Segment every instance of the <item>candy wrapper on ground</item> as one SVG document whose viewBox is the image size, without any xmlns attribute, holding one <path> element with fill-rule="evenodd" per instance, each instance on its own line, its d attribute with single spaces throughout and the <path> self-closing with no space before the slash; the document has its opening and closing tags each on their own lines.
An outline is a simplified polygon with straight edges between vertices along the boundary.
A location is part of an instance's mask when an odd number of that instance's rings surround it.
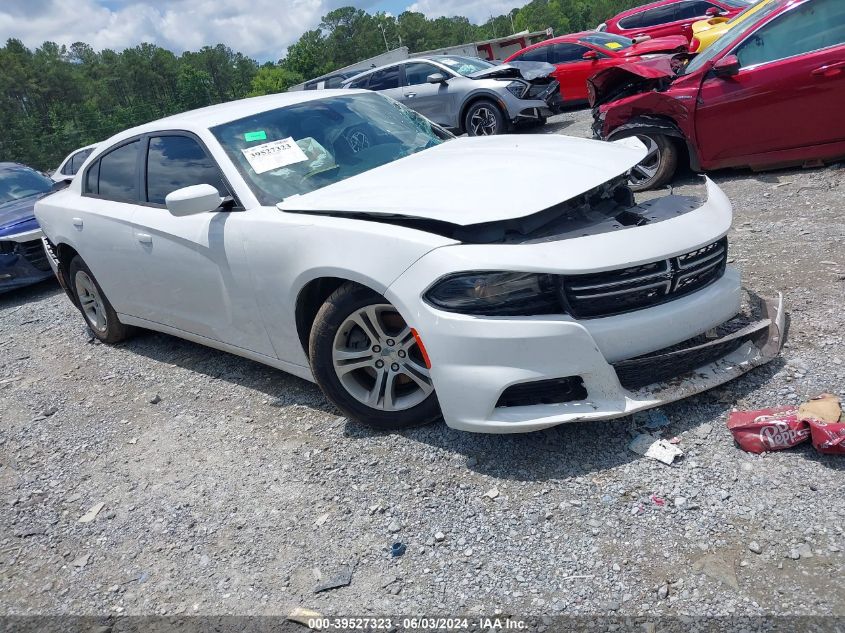
<svg viewBox="0 0 845 633">
<path fill-rule="evenodd" d="M 810 436 L 810 427 L 808 422 L 799 419 L 798 408 L 790 406 L 752 411 L 742 411 L 730 412 L 727 425 L 737 443 L 743 450 L 754 453 L 759 453 L 790 448 L 807 440 Z"/>
</svg>

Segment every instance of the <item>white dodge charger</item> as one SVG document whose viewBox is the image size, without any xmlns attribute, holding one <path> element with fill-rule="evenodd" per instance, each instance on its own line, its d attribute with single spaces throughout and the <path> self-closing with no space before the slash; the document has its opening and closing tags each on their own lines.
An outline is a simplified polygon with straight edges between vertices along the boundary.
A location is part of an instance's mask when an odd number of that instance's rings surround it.
<svg viewBox="0 0 845 633">
<path fill-rule="evenodd" d="M 670 401 L 716 386 L 776 356 L 784 339 L 783 301 L 763 301 L 758 318 L 738 317 L 742 299 L 739 276 L 727 263 L 727 235 L 733 215 L 729 200 L 708 180 L 706 201 L 671 195 L 638 205 L 626 184 L 626 173 L 643 158 L 646 149 L 636 140 L 606 143 L 554 135 L 456 138 L 398 103 L 377 94 L 359 91 L 323 91 L 282 94 L 223 104 L 159 120 L 119 134 L 98 145 L 68 188 L 41 200 L 36 209 L 48 256 L 62 285 L 98 339 L 114 344 L 136 327 L 157 330 L 231 352 L 317 382 L 331 401 L 350 417 L 380 428 L 399 428 L 442 418 L 453 428 L 486 432 L 531 431 L 570 421 L 613 418 Z"/>
</svg>

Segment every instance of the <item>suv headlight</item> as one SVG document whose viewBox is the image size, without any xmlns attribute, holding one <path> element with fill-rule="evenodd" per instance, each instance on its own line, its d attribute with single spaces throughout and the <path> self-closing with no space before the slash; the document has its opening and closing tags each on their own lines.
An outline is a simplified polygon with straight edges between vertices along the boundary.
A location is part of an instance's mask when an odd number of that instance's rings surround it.
<svg viewBox="0 0 845 633">
<path fill-rule="evenodd" d="M 529 87 L 525 84 L 521 82 L 517 81 L 513 81 L 506 86 L 507 90 L 519 99 L 523 98 Z"/>
<path fill-rule="evenodd" d="M 563 314 L 556 283 L 551 275 L 528 273 L 496 271 L 494 272 L 469 272 L 450 275 L 435 283 L 424 295 L 425 300 L 436 307 L 448 311 L 474 315 L 497 316 L 523 316 L 545 314 Z"/>
</svg>

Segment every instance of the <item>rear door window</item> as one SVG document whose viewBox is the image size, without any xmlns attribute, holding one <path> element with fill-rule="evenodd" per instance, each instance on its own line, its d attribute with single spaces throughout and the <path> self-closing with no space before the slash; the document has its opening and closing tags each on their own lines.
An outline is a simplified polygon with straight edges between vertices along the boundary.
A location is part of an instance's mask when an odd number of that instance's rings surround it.
<svg viewBox="0 0 845 633">
<path fill-rule="evenodd" d="M 166 135 L 150 138 L 146 166 L 146 200 L 151 203 L 164 205 L 166 196 L 175 190 L 194 185 L 207 184 L 214 186 L 223 198 L 229 195 L 218 166 L 207 154 L 197 141 L 191 137 L 179 135 Z"/>
<path fill-rule="evenodd" d="M 92 189 L 90 193 L 95 193 L 104 198 L 116 201 L 129 202 L 138 202 L 138 158 L 140 146 L 140 140 L 135 140 L 112 151 L 102 157 L 98 162 L 99 167 L 98 172 L 99 174 L 96 191 Z M 91 169 L 89 173 L 89 185 L 93 184 L 90 180 Z"/>
<path fill-rule="evenodd" d="M 376 91 L 398 88 L 400 85 L 400 76 L 399 72 L 400 68 L 398 65 L 372 73 L 368 86 L 368 89 Z"/>
<path fill-rule="evenodd" d="M 555 64 L 559 64 L 579 61 L 583 61 L 583 55 L 591 49 L 585 46 L 569 43 L 560 43 L 551 45 L 548 59 L 549 63 Z"/>
<path fill-rule="evenodd" d="M 647 28 L 676 21 L 678 19 L 676 16 L 677 4 L 671 4 L 650 9 L 641 13 L 639 24 L 636 28 Z"/>
<path fill-rule="evenodd" d="M 525 52 L 515 59 L 515 61 L 524 61 L 547 62 L 549 53 L 549 46 L 540 46 L 542 47 L 535 48 Z"/>
</svg>

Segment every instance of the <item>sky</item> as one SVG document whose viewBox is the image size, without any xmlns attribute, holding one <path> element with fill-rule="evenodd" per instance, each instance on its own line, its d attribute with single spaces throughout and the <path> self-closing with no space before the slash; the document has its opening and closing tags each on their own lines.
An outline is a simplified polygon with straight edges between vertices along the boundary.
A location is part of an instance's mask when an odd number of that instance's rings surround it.
<svg viewBox="0 0 845 633">
<path fill-rule="evenodd" d="M 322 16 L 335 8 L 352 5 L 370 12 L 383 11 L 396 15 L 407 9 L 421 12 L 431 18 L 447 15 L 465 15 L 476 24 L 525 4 L 529 0 L 467 0 L 461 3 L 450 0 L 0 0 L 0 43 L 15 37 L 32 49 L 47 40 L 67 45 L 77 41 L 87 42 L 97 50 L 108 48 L 119 50 L 147 41 L 178 52 L 221 43 L 261 61 L 276 60 L 283 56 L 287 47 L 305 31 L 318 25 Z"/>
</svg>

